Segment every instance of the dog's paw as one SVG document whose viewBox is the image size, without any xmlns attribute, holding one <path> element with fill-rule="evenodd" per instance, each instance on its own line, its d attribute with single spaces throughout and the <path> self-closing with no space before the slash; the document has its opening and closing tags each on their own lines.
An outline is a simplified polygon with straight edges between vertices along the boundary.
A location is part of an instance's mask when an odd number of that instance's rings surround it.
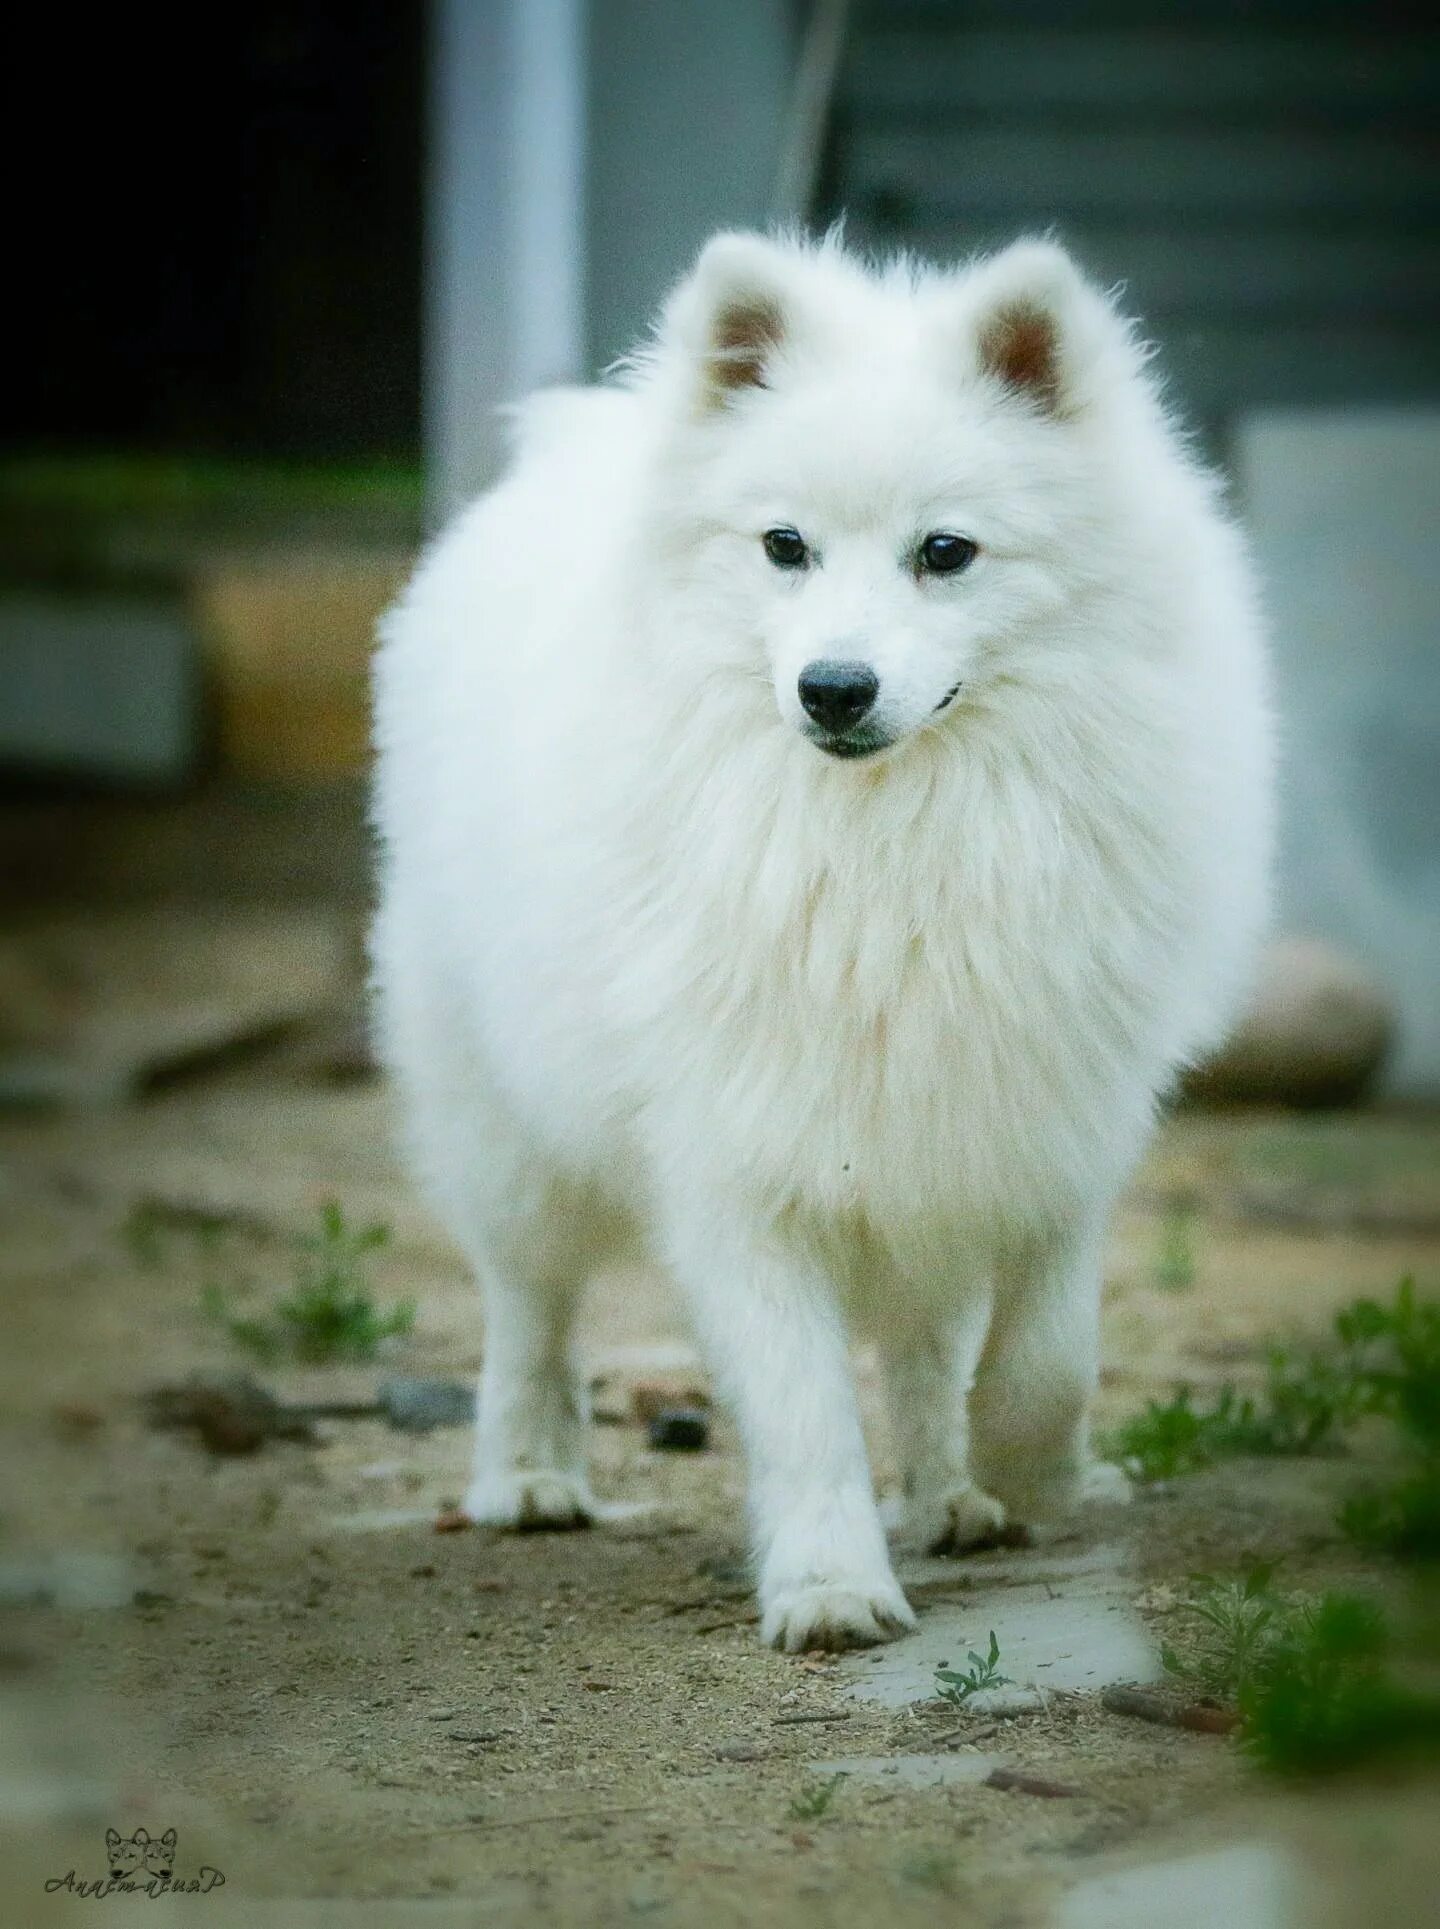
<svg viewBox="0 0 1440 1929">
<path fill-rule="evenodd" d="M 830 1651 L 873 1646 L 915 1629 L 917 1619 L 897 1584 L 892 1581 L 879 1584 L 814 1583 L 780 1589 L 766 1601 L 762 1619 L 762 1636 L 767 1643 L 790 1654 L 816 1649 Z"/>
<path fill-rule="evenodd" d="M 975 1486 L 967 1486 L 936 1500 L 921 1510 L 918 1521 L 922 1540 L 927 1552 L 934 1555 L 956 1554 L 972 1549 L 1000 1545 L 1014 1537 L 1004 1504 Z"/>
<path fill-rule="evenodd" d="M 582 1476 L 551 1470 L 508 1470 L 476 1477 L 466 1496 L 463 1510 L 472 1522 L 522 1532 L 560 1531 L 590 1527 L 597 1507 Z"/>
</svg>

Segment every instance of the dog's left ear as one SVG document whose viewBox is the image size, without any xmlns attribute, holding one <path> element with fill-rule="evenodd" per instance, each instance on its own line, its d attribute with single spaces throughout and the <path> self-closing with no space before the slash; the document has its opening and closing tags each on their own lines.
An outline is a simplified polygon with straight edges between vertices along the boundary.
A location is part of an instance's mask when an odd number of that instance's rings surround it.
<svg viewBox="0 0 1440 1929">
<path fill-rule="evenodd" d="M 665 333 L 677 342 L 699 376 L 697 403 L 702 413 L 718 410 L 746 392 L 765 388 L 793 328 L 791 281 L 793 250 L 751 233 L 722 233 L 708 242 L 689 278 L 677 289 L 666 315 Z"/>
<path fill-rule="evenodd" d="M 1065 250 L 1052 242 L 1023 240 L 973 270 L 965 289 L 972 303 L 970 327 L 978 371 L 1044 414 L 1063 420 L 1083 414 L 1096 388 L 1096 373 L 1104 361 L 1118 352 L 1133 356 L 1128 328 L 1101 294 L 1088 283 Z"/>
<path fill-rule="evenodd" d="M 160 1847 L 172 1853 L 176 1846 L 178 1838 L 176 1829 L 172 1827 L 166 1830 L 160 1838 Z"/>
</svg>

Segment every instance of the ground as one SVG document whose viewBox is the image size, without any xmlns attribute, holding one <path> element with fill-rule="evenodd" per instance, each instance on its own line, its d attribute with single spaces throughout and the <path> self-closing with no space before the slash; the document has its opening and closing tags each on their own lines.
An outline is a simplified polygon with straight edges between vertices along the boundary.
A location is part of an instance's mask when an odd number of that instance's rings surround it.
<svg viewBox="0 0 1440 1929">
<path fill-rule="evenodd" d="M 1147 1674 L 1191 1575 L 1278 1557 L 1289 1586 L 1401 1584 L 1365 1564 L 1333 1525 L 1350 1459 L 1234 1461 L 1092 1514 L 1055 1542 L 944 1563 L 903 1555 L 922 1631 L 883 1659 L 784 1658 L 760 1647 L 743 1562 L 740 1461 L 725 1423 L 702 1453 L 655 1453 L 626 1409 L 632 1383 L 689 1367 L 686 1336 L 662 1282 L 627 1274 L 597 1282 L 584 1327 L 604 1414 L 591 1431 L 601 1492 L 636 1511 L 587 1533 L 509 1538 L 433 1527 L 463 1488 L 468 1440 L 461 1429 L 402 1435 L 376 1417 L 323 1421 L 318 1445 L 273 1441 L 251 1456 L 213 1457 L 190 1434 L 149 1429 L 139 1396 L 157 1383 L 245 1365 L 201 1302 L 208 1284 L 255 1308 L 293 1281 L 296 1239 L 334 1197 L 354 1224 L 384 1219 L 394 1236 L 370 1273 L 378 1300 L 415 1297 L 416 1329 L 387 1365 L 258 1368 L 277 1393 L 326 1402 L 369 1395 L 381 1371 L 472 1375 L 483 1337 L 464 1270 L 398 1174 L 381 1089 L 300 1078 L 292 1069 L 182 1083 L 138 1103 L 0 1119 L 1 1281 L 9 1313 L 1 1379 L 5 1464 L 21 1474 L 5 1506 L 0 1560 L 10 1604 L 0 1625 L 0 1822 L 17 1922 L 81 1921 L 89 1904 L 46 1880 L 105 1874 L 105 1830 L 178 1830 L 177 1876 L 218 1867 L 226 1881 L 192 1904 L 194 1921 L 624 1923 L 1029 1924 L 1420 1922 L 1440 1871 L 1433 1776 L 1296 1788 L 1267 1781 L 1230 1740 L 1131 1721 L 1100 1705 L 1112 1671 Z M 1102 1423 L 1112 1424 L 1176 1382 L 1245 1378 L 1266 1339 L 1322 1337 L 1333 1309 L 1361 1292 L 1388 1296 L 1403 1273 L 1440 1277 L 1440 1119 L 1381 1114 L 1315 1118 L 1193 1114 L 1168 1123 L 1118 1222 L 1108 1262 Z M 985 1646 L 991 1630 L 1047 1692 L 1012 1711 L 934 1702 L 933 1663 Z M 984 1785 L 990 1758 L 1069 1789 L 1055 1798 Z M 891 1474 L 874 1372 L 860 1361 L 881 1486 Z M 1163 1907 L 1145 1886 L 1163 1863 Z"/>
</svg>

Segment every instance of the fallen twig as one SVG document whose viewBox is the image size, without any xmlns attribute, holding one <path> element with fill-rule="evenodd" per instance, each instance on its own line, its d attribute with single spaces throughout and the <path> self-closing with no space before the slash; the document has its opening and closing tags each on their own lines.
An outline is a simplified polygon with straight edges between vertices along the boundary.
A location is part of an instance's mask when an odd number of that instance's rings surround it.
<svg viewBox="0 0 1440 1929">
<path fill-rule="evenodd" d="M 1162 1697 L 1134 1687 L 1117 1686 L 1106 1689 L 1101 1695 L 1101 1705 L 1110 1712 L 1159 1725 L 1164 1725 L 1199 1733 L 1227 1736 L 1238 1726 L 1239 1718 L 1234 1711 L 1201 1703 L 1177 1704 Z"/>
<path fill-rule="evenodd" d="M 415 1832 L 421 1837 L 478 1830 L 605 1820 L 617 1816 L 653 1812 L 654 1804 L 621 1805 L 597 1809 L 575 1810 L 507 1817 L 477 1818 L 458 1823 L 443 1825 Z"/>
<path fill-rule="evenodd" d="M 987 1776 L 983 1785 L 1000 1791 L 1021 1793 L 1048 1799 L 1073 1798 L 1083 1794 L 1079 1787 L 998 1766 Z"/>
<path fill-rule="evenodd" d="M 848 1712 L 823 1713 L 819 1712 L 809 1712 L 781 1715 L 773 1718 L 773 1725 L 781 1726 L 840 1723 L 850 1720 L 853 1716 Z"/>
</svg>

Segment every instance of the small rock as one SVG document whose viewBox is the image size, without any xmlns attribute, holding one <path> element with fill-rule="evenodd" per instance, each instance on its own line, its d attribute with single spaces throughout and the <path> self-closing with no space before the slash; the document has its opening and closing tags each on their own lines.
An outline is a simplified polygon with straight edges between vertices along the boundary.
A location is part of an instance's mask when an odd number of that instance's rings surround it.
<svg viewBox="0 0 1440 1929">
<path fill-rule="evenodd" d="M 1394 1006 L 1383 988 L 1361 965 L 1322 941 L 1285 937 L 1267 947 L 1250 1007 L 1224 1047 L 1189 1078 L 1186 1090 L 1202 1100 L 1223 1103 L 1278 1103 L 1302 1106 L 1354 1105 L 1372 1085 L 1390 1049 L 1396 1026 Z"/>
<path fill-rule="evenodd" d="M 441 1427 L 468 1425 L 474 1420 L 475 1396 L 473 1387 L 455 1381 L 427 1378 L 391 1377 L 382 1381 L 377 1390 L 377 1402 L 391 1426 L 403 1431 L 422 1433 Z"/>
<path fill-rule="evenodd" d="M 437 1533 L 452 1533 L 469 1529 L 473 1524 L 467 1514 L 457 1508 L 448 1508 L 440 1511 L 436 1516 L 433 1523 L 433 1530 Z"/>
<path fill-rule="evenodd" d="M 714 1580 L 724 1586 L 748 1588 L 751 1578 L 750 1568 L 744 1558 L 709 1557 L 697 1565 L 695 1572 L 698 1577 Z"/>
<path fill-rule="evenodd" d="M 278 1438 L 314 1443 L 316 1436 L 310 1420 L 302 1411 L 288 1408 L 249 1374 L 213 1377 L 197 1376 L 184 1383 L 156 1386 L 144 1395 L 149 1424 L 156 1429 L 193 1429 L 210 1452 L 224 1456 L 252 1454 L 268 1440 Z"/>
<path fill-rule="evenodd" d="M 753 1742 L 738 1740 L 719 1744 L 715 1750 L 716 1760 L 743 1763 L 759 1761 L 766 1758 L 768 1751 Z"/>
<path fill-rule="evenodd" d="M 1045 1799 L 1067 1799 L 1079 1796 L 1083 1791 L 1074 1785 L 1030 1774 L 1006 1767 L 997 1767 L 986 1776 L 984 1786 L 1001 1791 L 1025 1794 Z"/>
<path fill-rule="evenodd" d="M 636 1382 L 631 1388 L 630 1403 L 632 1414 L 637 1421 L 648 1426 L 667 1413 L 679 1409 L 704 1412 L 710 1405 L 708 1391 L 691 1376 L 671 1376 L 667 1378 L 658 1377 Z"/>
<path fill-rule="evenodd" d="M 648 1442 L 653 1449 L 664 1451 L 701 1451 L 709 1445 L 709 1417 L 704 1411 L 691 1407 L 681 1408 L 667 1408 L 657 1412 L 648 1424 Z"/>
</svg>

